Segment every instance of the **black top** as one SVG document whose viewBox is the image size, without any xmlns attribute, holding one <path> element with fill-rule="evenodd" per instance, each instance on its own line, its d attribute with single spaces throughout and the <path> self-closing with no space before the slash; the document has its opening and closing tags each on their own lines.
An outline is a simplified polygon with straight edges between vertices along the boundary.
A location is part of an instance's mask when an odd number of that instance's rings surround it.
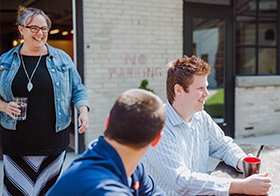
<svg viewBox="0 0 280 196">
<path fill-rule="evenodd" d="M 23 68 L 22 63 L 12 83 L 12 91 L 15 97 L 19 96 L 24 97 L 28 97 L 27 118 L 23 121 L 17 121 L 16 130 L 10 130 L 3 128 L 2 138 L 3 148 L 3 154 L 14 156 L 36 156 L 58 154 L 65 150 L 69 144 L 69 134 L 70 126 L 63 131 L 56 133 L 55 130 L 55 115 L 54 94 L 52 82 L 46 64 L 46 59 L 47 55 L 42 56 L 42 57 L 38 67 L 32 79 L 33 88 L 29 93 L 27 89 L 28 80 Z M 40 56 L 28 56 L 22 55 L 29 76 L 30 78 Z"/>
</svg>

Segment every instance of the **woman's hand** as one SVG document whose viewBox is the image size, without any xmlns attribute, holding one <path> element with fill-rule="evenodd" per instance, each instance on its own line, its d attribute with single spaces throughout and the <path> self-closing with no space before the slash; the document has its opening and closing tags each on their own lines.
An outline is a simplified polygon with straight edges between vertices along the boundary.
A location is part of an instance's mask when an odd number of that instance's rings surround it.
<svg viewBox="0 0 280 196">
<path fill-rule="evenodd" d="M 19 108 L 19 107 L 15 102 L 11 102 L 7 103 L 2 100 L 0 102 L 2 111 L 9 115 L 9 116 L 14 119 L 17 117 L 14 115 L 20 115 L 21 111 Z"/>
<path fill-rule="evenodd" d="M 79 133 L 83 133 L 88 130 L 89 126 L 89 122 L 88 109 L 86 106 L 82 106 L 77 110 L 79 110 L 78 125 L 79 129 L 78 127 L 78 131 Z"/>
</svg>

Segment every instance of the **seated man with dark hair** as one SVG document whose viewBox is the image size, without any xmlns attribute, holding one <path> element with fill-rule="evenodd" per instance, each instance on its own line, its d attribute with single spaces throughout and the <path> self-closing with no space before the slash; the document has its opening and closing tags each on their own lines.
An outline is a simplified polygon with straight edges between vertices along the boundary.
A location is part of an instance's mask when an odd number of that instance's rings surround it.
<svg viewBox="0 0 280 196">
<path fill-rule="evenodd" d="M 111 196 L 134 195 L 136 196 L 141 195 L 145 196 L 166 195 L 155 184 L 152 178 L 146 174 L 143 165 L 139 163 L 142 157 L 149 147 L 156 145 L 161 137 L 166 115 L 163 103 L 159 97 L 148 91 L 139 89 L 132 89 L 122 93 L 117 99 L 106 120 L 106 129 L 103 136 L 100 136 L 97 141 L 93 142 L 87 150 L 77 159 L 73 162 L 48 193 L 49 196 L 55 195 L 59 196 L 68 195 L 66 196 L 77 195 L 81 196 L 92 195 L 113 195 Z"/>
</svg>

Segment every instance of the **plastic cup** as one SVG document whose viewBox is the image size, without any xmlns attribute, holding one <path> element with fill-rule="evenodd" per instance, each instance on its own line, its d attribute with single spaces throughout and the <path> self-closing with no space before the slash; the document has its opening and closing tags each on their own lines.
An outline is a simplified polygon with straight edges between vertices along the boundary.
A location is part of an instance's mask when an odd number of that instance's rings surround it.
<svg viewBox="0 0 280 196">
<path fill-rule="evenodd" d="M 27 108 L 28 98 L 26 97 L 16 97 L 14 98 L 14 102 L 15 102 L 20 106 L 19 108 L 21 111 L 20 115 L 14 115 L 16 116 L 16 120 L 21 121 L 26 119 L 27 113 Z"/>
<path fill-rule="evenodd" d="M 247 157 L 243 159 L 243 165 L 244 171 L 243 175 L 244 177 L 245 178 L 253 174 L 258 174 L 259 172 L 260 167 L 261 163 L 261 159 L 260 159 L 256 157 Z"/>
</svg>

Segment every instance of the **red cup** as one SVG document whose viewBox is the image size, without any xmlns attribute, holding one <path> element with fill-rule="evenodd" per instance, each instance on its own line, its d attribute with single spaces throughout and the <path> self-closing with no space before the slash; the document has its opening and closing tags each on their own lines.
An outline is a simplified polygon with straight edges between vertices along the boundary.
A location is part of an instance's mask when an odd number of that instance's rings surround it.
<svg viewBox="0 0 280 196">
<path fill-rule="evenodd" d="M 246 157 L 243 159 L 244 177 L 245 178 L 253 174 L 258 174 L 259 172 L 261 161 L 262 160 L 256 157 Z"/>
</svg>

